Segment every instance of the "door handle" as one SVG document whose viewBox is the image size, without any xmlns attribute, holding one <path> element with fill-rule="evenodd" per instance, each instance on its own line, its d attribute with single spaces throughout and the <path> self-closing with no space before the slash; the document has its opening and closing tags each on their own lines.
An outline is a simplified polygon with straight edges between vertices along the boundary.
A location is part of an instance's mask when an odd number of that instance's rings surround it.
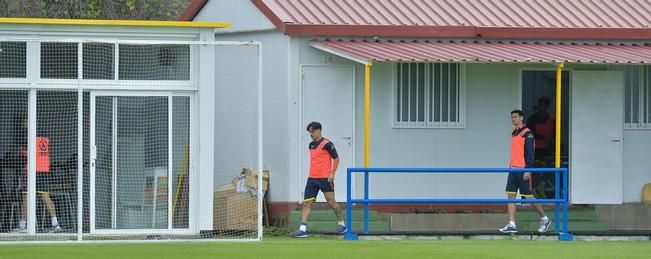
<svg viewBox="0 0 651 259">
<path fill-rule="evenodd" d="M 90 154 L 91 152 L 90 159 L 92 160 L 96 160 L 97 155 L 96 146 L 92 146 L 94 147 L 91 147 Z"/>
<path fill-rule="evenodd" d="M 342 137 L 342 139 L 347 140 L 352 140 L 352 137 Z"/>
<path fill-rule="evenodd" d="M 622 140 L 617 138 L 613 138 L 615 139 L 611 139 L 611 142 L 616 142 L 617 143 L 622 142 Z"/>
</svg>

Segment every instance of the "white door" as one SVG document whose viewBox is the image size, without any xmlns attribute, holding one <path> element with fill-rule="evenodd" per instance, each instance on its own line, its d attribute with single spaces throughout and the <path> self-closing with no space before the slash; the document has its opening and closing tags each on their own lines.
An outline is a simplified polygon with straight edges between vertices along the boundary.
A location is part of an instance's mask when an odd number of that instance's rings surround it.
<svg viewBox="0 0 651 259">
<path fill-rule="evenodd" d="M 90 139 L 91 143 L 90 182 L 90 211 L 91 233 L 105 234 L 114 233 L 169 233 L 176 229 L 188 229 L 188 203 L 187 187 L 189 179 L 188 163 L 189 159 L 190 109 L 190 96 L 178 96 L 168 93 L 133 93 L 133 94 L 93 92 L 91 96 L 91 122 Z"/>
<path fill-rule="evenodd" d="M 340 161 L 335 180 L 335 193 L 337 201 L 345 201 L 346 195 L 346 169 L 354 165 L 353 153 L 354 141 L 353 137 L 354 129 L 354 67 L 350 66 L 302 66 L 302 127 L 306 127 L 309 122 L 314 121 L 321 122 L 323 129 L 323 136 L 333 142 L 338 153 Z M 302 172 L 301 181 L 304 185 L 309 173 L 309 154 L 308 145 L 311 140 L 309 134 L 306 130 L 302 130 L 301 142 L 302 164 L 301 168 Z M 319 195 L 316 201 L 324 201 L 323 195 Z M 300 191 L 303 196 L 303 184 Z"/>
<path fill-rule="evenodd" d="M 577 71 L 573 73 L 572 96 L 571 141 L 570 169 L 571 202 L 575 204 L 621 204 L 623 197 L 623 131 L 624 119 L 623 74 L 619 71 Z"/>
</svg>

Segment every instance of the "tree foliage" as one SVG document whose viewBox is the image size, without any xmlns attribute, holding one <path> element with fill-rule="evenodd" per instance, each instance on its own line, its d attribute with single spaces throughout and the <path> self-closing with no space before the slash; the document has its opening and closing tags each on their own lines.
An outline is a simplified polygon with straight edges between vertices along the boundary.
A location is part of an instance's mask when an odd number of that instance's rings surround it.
<svg viewBox="0 0 651 259">
<path fill-rule="evenodd" d="M 108 19 L 112 20 L 116 19 L 159 20 L 176 20 L 189 4 L 190 0 L 0 0 L 0 17 L 18 17 L 41 18 L 58 18 L 81 19 Z"/>
</svg>

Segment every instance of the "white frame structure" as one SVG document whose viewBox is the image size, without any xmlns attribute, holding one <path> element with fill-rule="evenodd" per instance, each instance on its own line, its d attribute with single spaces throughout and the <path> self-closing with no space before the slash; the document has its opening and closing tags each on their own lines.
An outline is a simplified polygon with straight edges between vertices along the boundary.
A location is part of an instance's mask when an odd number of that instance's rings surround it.
<svg viewBox="0 0 651 259">
<path fill-rule="evenodd" d="M 0 41 L 9 41 L 26 42 L 26 78 L 4 79 L 0 83 L 0 89 L 23 90 L 28 91 L 28 150 L 29 154 L 28 201 L 28 232 L 25 236 L 47 236 L 36 232 L 36 179 L 35 174 L 36 100 L 37 90 L 76 90 L 78 94 L 77 135 L 78 139 L 77 190 L 77 213 L 76 240 L 81 241 L 85 235 L 120 234 L 124 235 L 137 234 L 199 234 L 199 230 L 206 230 L 206 225 L 198 222 L 198 208 L 203 204 L 196 201 L 198 194 L 190 188 L 189 195 L 188 228 L 180 229 L 172 229 L 170 206 L 168 206 L 168 228 L 160 231 L 149 229 L 136 229 L 109 231 L 95 229 L 94 218 L 91 217 L 91 233 L 83 233 L 83 219 L 84 215 L 83 204 L 83 129 L 83 101 L 85 92 L 90 92 L 91 124 L 91 144 L 94 144 L 94 120 L 95 114 L 94 105 L 96 96 L 168 96 L 171 109 L 174 96 L 190 96 L 190 130 L 189 171 L 192 176 L 189 183 L 193 187 L 201 186 L 194 168 L 200 163 L 199 146 L 199 135 L 201 134 L 197 112 L 204 111 L 196 107 L 200 101 L 207 101 L 204 94 L 198 94 L 202 86 L 214 85 L 214 81 L 201 83 L 198 81 L 215 78 L 209 70 L 201 71 L 201 64 L 214 61 L 214 46 L 252 46 L 257 48 L 258 71 L 257 76 L 257 101 L 258 107 L 257 128 L 258 144 L 257 156 L 258 172 L 263 172 L 263 106 L 262 75 L 263 71 L 262 44 L 256 41 L 214 41 L 214 30 L 204 30 L 191 39 L 188 34 L 171 36 L 182 40 L 165 40 L 163 33 L 150 40 L 115 40 L 115 35 L 110 39 L 93 35 L 86 37 L 77 35 L 68 37 L 63 33 L 52 36 L 45 35 L 34 36 L 30 35 L 0 36 Z M 119 44 L 141 44 L 145 45 L 166 44 L 190 44 L 190 80 L 118 80 Z M 40 79 L 40 42 L 66 42 L 79 44 L 77 48 L 78 79 Z M 83 43 L 115 43 L 115 77 L 111 80 L 83 80 Z M 263 188 L 258 188 L 257 203 L 258 220 L 257 237 L 242 240 L 261 240 L 263 236 L 262 223 Z M 172 112 L 170 109 L 169 119 L 169 129 L 171 132 Z M 263 178 L 258 176 L 258 186 L 262 186 Z M 208 51 L 204 54 L 199 54 L 199 49 Z M 96 155 L 91 147 L 90 157 Z M 168 169 L 168 178 L 172 171 L 171 165 Z M 168 181 L 168 191 L 173 181 Z M 168 164 L 173 161 L 170 153 Z M 94 204 L 90 204 L 90 210 L 94 210 Z M 168 193 L 169 204 L 172 194 Z M 126 33 L 125 37 L 134 37 Z M 90 178 L 95 178 L 92 172 Z M 215 239 L 200 239 L 205 241 Z M 94 185 L 90 191 L 94 192 Z M 30 241 L 17 241 L 23 243 Z M 170 140 L 173 134 L 169 134 Z"/>
<path fill-rule="evenodd" d="M 190 107 L 192 107 L 194 102 L 193 94 L 189 93 L 185 94 L 169 92 L 135 92 L 113 91 L 92 91 L 90 97 L 90 147 L 91 151 L 90 170 L 90 234 L 140 234 L 144 233 L 157 234 L 192 234 L 191 224 L 186 228 L 181 229 L 173 228 L 172 219 L 173 215 L 171 206 L 173 193 L 172 181 L 173 177 L 173 149 L 172 134 L 173 112 L 173 98 L 179 96 L 190 98 Z M 96 187 L 95 182 L 95 161 L 97 154 L 95 143 L 96 117 L 96 111 L 95 106 L 97 97 L 167 97 L 168 101 L 168 165 L 167 169 L 168 185 L 168 206 L 167 229 L 113 229 L 102 230 L 96 229 L 95 222 L 95 207 L 96 203 L 95 196 Z M 115 136 L 117 124 L 115 119 L 117 115 L 117 99 L 113 99 L 113 114 L 114 118 L 113 122 L 112 151 L 112 190 L 112 227 L 116 228 L 116 197 L 117 179 L 116 164 L 117 140 Z M 192 127 L 193 122 L 191 117 L 190 124 L 190 146 L 194 146 L 192 140 L 194 139 Z M 189 219 L 191 222 L 194 215 L 193 211 L 189 209 Z M 191 179 L 190 184 L 190 190 L 194 190 L 194 185 Z M 192 152 L 190 152 L 190 161 L 193 160 Z M 190 169 L 190 174 L 194 175 L 193 169 Z M 155 217 L 156 210 L 154 208 L 153 212 Z"/>
</svg>

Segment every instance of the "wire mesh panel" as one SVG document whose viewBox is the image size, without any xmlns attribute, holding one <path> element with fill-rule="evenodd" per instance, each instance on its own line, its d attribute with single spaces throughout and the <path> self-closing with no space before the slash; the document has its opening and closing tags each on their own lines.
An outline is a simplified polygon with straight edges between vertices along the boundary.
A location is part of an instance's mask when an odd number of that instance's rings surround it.
<svg viewBox="0 0 651 259">
<path fill-rule="evenodd" d="M 24 201 L 26 188 L 27 170 L 27 152 L 24 150 L 27 139 L 27 130 L 24 123 L 27 119 L 28 91 L 14 91 L 2 90 L 0 93 L 0 233 L 20 233 L 21 229 L 26 230 L 26 209 Z"/>
<path fill-rule="evenodd" d="M 27 69 L 26 64 L 26 55 L 27 57 L 26 46 L 27 46 L 26 42 L 0 42 L 0 78 L 25 78 Z"/>
<path fill-rule="evenodd" d="M 217 64 L 216 68 L 217 84 L 216 106 L 215 159 L 215 186 L 213 216 L 213 226 L 216 235 L 228 238 L 256 238 L 258 227 L 258 161 L 258 153 L 260 144 L 257 132 L 260 126 L 258 121 L 259 95 L 256 75 L 258 71 L 257 48 L 253 47 L 218 47 L 216 53 Z M 233 108 L 231 100 L 236 100 L 237 105 Z M 229 62 L 234 59 L 240 62 Z"/>
<path fill-rule="evenodd" d="M 112 228 L 113 224 L 112 219 L 113 206 L 106 206 L 107 204 L 112 205 L 113 190 L 112 186 L 113 180 L 113 154 L 114 156 L 113 130 L 114 118 L 113 97 L 102 97 L 96 99 L 95 114 L 95 129 L 97 129 L 94 136 L 94 155 L 95 159 L 94 163 L 94 175 L 95 179 L 93 183 L 95 191 L 92 195 L 95 195 L 95 204 L 105 205 L 103 206 L 94 205 L 95 210 L 94 219 L 94 228 L 105 229 Z M 106 184 L 96 185 L 97 182 Z"/>
<path fill-rule="evenodd" d="M 36 233 L 57 233 L 61 232 L 76 233 L 77 204 L 77 91 L 38 91 L 36 99 L 36 166 L 35 170 L 36 176 Z"/>
<path fill-rule="evenodd" d="M 173 160 L 172 167 L 172 212 L 173 228 L 189 228 L 189 200 L 190 162 L 190 97 L 186 96 L 174 96 L 172 110 L 172 156 Z"/>
<path fill-rule="evenodd" d="M 99 105 L 96 109 L 97 122 L 105 121 L 95 127 L 97 153 L 95 178 L 95 229 L 168 229 L 168 174 L 169 168 L 168 153 L 168 97 L 101 96 L 96 98 Z"/>
<path fill-rule="evenodd" d="M 134 238 L 155 234 L 158 239 L 164 234 L 184 233 L 189 235 L 190 219 L 190 183 L 191 179 L 190 160 L 190 114 L 191 100 L 190 96 L 157 95 L 149 96 L 96 96 L 93 115 L 94 131 L 92 135 L 94 142 L 94 179 L 91 183 L 95 189 L 91 197 L 94 211 L 91 215 L 92 234 L 108 235 L 127 234 Z"/>
<path fill-rule="evenodd" d="M 115 50 L 116 44 L 95 42 L 93 43 L 83 43 L 83 79 L 98 80 L 109 80 L 115 78 Z"/>
<path fill-rule="evenodd" d="M 0 163 L 2 174 L 0 193 L 0 240 L 73 240 L 178 239 L 197 238 L 220 239 L 260 239 L 262 232 L 259 223 L 261 212 L 256 178 L 262 146 L 259 135 L 260 117 L 259 58 L 256 46 L 228 46 L 226 53 L 216 53 L 221 61 L 245 55 L 243 64 L 214 70 L 215 74 L 230 73 L 227 78 L 201 76 L 214 71 L 196 71 L 202 51 L 213 54 L 219 43 L 210 44 L 174 41 L 93 41 L 60 39 L 0 42 L 0 78 L 4 78 L 0 86 L 23 90 L 0 90 Z M 203 109 L 192 100 L 199 99 L 202 87 L 213 87 L 216 81 L 220 88 L 210 100 L 216 102 L 215 131 L 201 130 L 197 111 Z M 214 138 L 214 161 L 198 160 L 199 143 Z M 203 215 L 206 209 L 197 207 L 203 199 L 213 201 L 213 215 Z M 215 164 L 215 170 L 195 170 L 206 164 Z M 208 177 L 215 180 L 210 186 L 200 183 Z M 213 70 L 212 58 L 204 62 Z M 236 102 L 242 108 L 232 109 Z"/>
<path fill-rule="evenodd" d="M 127 44 L 119 44 L 119 78 L 125 80 L 190 80 L 190 46 L 186 44 L 184 45 L 158 44 L 143 44 L 139 45 Z"/>
<path fill-rule="evenodd" d="M 16 233 L 13 235 L 1 236 L 10 240 L 35 239 L 26 235 L 36 234 L 35 240 L 57 240 L 71 237 L 63 233 L 76 233 L 77 197 L 77 125 L 76 121 L 77 111 L 77 93 L 68 91 L 26 91 L 0 91 L 1 118 L 2 130 L 5 134 L 0 134 L 3 158 L 0 163 L 2 170 L 2 200 L 0 210 L 2 232 Z M 30 187 L 30 176 L 34 177 L 35 183 L 34 187 Z M 34 193 L 35 200 L 29 201 L 30 193 Z M 30 119 L 30 108 L 35 116 Z M 35 122 L 31 133 L 30 125 Z M 35 98 L 30 101 L 30 94 Z M 36 163 L 30 164 L 31 158 Z M 58 233 L 57 237 L 49 236 Z M 35 206 L 31 208 L 32 201 Z"/>
<path fill-rule="evenodd" d="M 74 42 L 43 42 L 40 44 L 41 58 L 40 57 L 41 63 L 40 77 L 46 79 L 78 79 L 78 53 L 77 49 L 79 44 Z"/>
</svg>

